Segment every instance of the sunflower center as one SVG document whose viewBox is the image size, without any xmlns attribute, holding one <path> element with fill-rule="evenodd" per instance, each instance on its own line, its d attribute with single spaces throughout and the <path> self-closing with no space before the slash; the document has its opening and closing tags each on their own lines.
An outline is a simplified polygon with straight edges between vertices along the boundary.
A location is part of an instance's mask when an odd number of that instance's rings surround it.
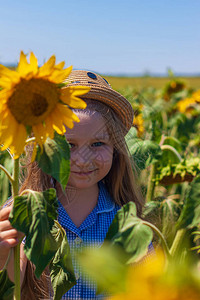
<svg viewBox="0 0 200 300">
<path fill-rule="evenodd" d="M 46 111 L 48 107 L 48 103 L 46 99 L 46 98 L 39 94 L 35 93 L 33 93 L 33 97 L 32 101 L 30 105 L 31 105 L 31 109 L 34 116 L 38 116 L 37 117 L 41 115 Z"/>
<path fill-rule="evenodd" d="M 60 98 L 60 91 L 56 84 L 45 79 L 39 78 L 32 78 L 29 80 L 25 79 L 21 79 L 19 83 L 14 87 L 14 90 L 7 103 L 9 108 L 11 112 L 18 122 L 24 124 L 25 126 L 29 126 L 36 125 L 44 121 L 52 111 L 54 109 Z"/>
</svg>

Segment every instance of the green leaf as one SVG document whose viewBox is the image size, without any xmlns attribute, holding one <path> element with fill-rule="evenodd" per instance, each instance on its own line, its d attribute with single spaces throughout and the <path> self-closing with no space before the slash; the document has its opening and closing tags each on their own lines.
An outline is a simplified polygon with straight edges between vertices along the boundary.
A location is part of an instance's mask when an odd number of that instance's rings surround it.
<svg viewBox="0 0 200 300">
<path fill-rule="evenodd" d="M 129 202 L 120 209 L 117 213 L 110 227 L 106 236 L 105 242 L 110 241 L 113 246 L 118 246 L 123 250 L 126 255 L 126 259 L 127 263 L 132 263 L 141 259 L 145 255 L 147 254 L 149 245 L 152 240 L 153 236 L 152 230 L 148 226 L 143 224 L 141 219 L 137 217 L 136 212 L 136 207 L 133 202 Z"/>
<path fill-rule="evenodd" d="M 72 264 L 69 245 L 67 239 L 65 231 L 57 221 L 55 221 L 54 225 L 51 232 L 57 244 L 58 249 L 53 259 L 50 264 L 50 273 L 52 285 L 54 292 L 54 300 L 58 300 L 61 299 L 64 294 L 72 287 L 76 284 L 76 280 Z"/>
<path fill-rule="evenodd" d="M 139 139 L 137 137 L 137 129 L 135 127 L 131 127 L 129 131 L 128 132 L 125 137 L 126 143 L 128 143 L 128 141 L 132 141 L 130 140 L 137 138 L 135 139 Z"/>
<path fill-rule="evenodd" d="M 4 270 L 0 271 L 0 299 L 3 300 L 12 300 L 13 298 L 14 287 L 14 283 L 11 281 L 10 280 L 7 273 L 7 270 Z"/>
<path fill-rule="evenodd" d="M 160 224 L 160 202 L 158 201 L 150 201 L 145 204 L 142 214 L 142 219 L 143 217 L 146 221 L 151 222 L 158 227 Z"/>
<path fill-rule="evenodd" d="M 7 199 L 11 196 L 11 185 L 9 180 L 7 176 L 4 171 L 0 169 L 0 206 L 5 203 Z M 4 166 L 10 174 L 12 174 L 13 168 L 13 159 L 12 159 L 7 151 L 3 151 L 5 152 L 0 152 L 0 164 Z"/>
<path fill-rule="evenodd" d="M 38 163 L 40 168 L 46 173 L 50 175 L 58 181 L 61 185 L 64 191 L 68 181 L 70 170 L 70 150 L 67 142 L 65 136 L 62 136 L 56 133 L 55 132 L 55 136 L 53 140 L 49 138 L 48 137 L 45 143 L 44 142 L 43 150 L 39 149 L 36 156 L 36 159 Z"/>
<path fill-rule="evenodd" d="M 138 167 L 140 170 L 144 169 L 151 164 L 157 161 L 160 157 L 162 153 L 160 146 L 156 143 L 149 140 L 146 140 L 144 141 L 140 139 L 135 138 L 133 139 L 128 139 L 127 142 L 128 147 L 131 154 L 133 158 L 135 163 Z"/>
<path fill-rule="evenodd" d="M 178 229 L 182 228 L 186 228 L 186 227 L 190 229 L 195 227 L 199 225 L 200 221 L 200 175 L 198 175 L 191 183 L 188 187 L 187 193 L 186 194 L 186 198 L 182 212 L 179 219 L 177 223 L 177 227 Z"/>
<path fill-rule="evenodd" d="M 14 202 L 13 209 L 10 215 L 9 219 L 13 227 L 22 232 L 26 234 L 26 241 L 24 247 L 24 251 L 28 259 L 33 262 L 36 267 L 35 273 L 37 277 L 39 277 L 54 255 L 57 249 L 57 245 L 51 233 L 51 229 L 58 214 L 57 211 L 58 204 L 56 198 L 56 192 L 54 189 L 50 189 L 43 192 L 39 192 L 31 191 L 26 195 L 18 196 L 14 198 Z"/>
<path fill-rule="evenodd" d="M 161 214 L 162 228 L 162 232 L 166 239 L 169 245 L 170 244 L 171 245 L 175 236 L 176 232 L 176 226 L 175 226 L 181 210 L 181 206 L 180 202 L 175 199 L 168 197 L 162 201 L 160 209 Z"/>
<path fill-rule="evenodd" d="M 163 145 L 162 148 L 162 154 L 159 160 L 159 164 L 164 167 L 165 166 L 169 165 L 176 164 L 180 163 L 180 157 L 176 155 L 179 155 L 175 148 L 167 145 Z M 168 146 L 170 148 L 167 148 Z M 166 148 L 164 148 L 165 146 Z M 174 149 L 174 153 L 173 151 Z"/>
<path fill-rule="evenodd" d="M 180 141 L 174 137 L 168 136 L 167 135 L 164 139 L 163 145 L 169 145 L 173 147 L 179 152 L 183 151 L 182 150 L 182 147 Z"/>
</svg>

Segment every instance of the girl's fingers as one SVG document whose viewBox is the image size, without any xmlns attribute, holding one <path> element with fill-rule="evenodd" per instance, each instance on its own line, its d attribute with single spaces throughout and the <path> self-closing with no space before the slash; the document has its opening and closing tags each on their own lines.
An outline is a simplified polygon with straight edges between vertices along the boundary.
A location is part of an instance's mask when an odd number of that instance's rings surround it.
<svg viewBox="0 0 200 300">
<path fill-rule="evenodd" d="M 4 208 L 1 210 L 0 211 L 0 221 L 7 220 L 12 209 L 12 206 L 11 206 Z"/>
<path fill-rule="evenodd" d="M 12 227 L 9 221 L 7 220 L 3 221 L 1 221 L 0 224 L 0 232 L 6 231 L 7 230 L 12 229 Z"/>
<path fill-rule="evenodd" d="M 19 239 L 23 238 L 24 237 L 24 233 L 20 232 L 13 228 L 8 219 L 10 213 L 12 209 L 12 206 L 8 207 L 7 207 L 1 210 L 0 211 L 0 241 L 6 236 L 3 233 L 3 232 L 12 230 L 16 230 L 15 231 L 16 232 Z M 12 231 L 12 232 L 13 233 L 14 231 Z"/>
<path fill-rule="evenodd" d="M 16 238 L 14 239 L 18 238 L 19 234 L 17 230 L 15 229 L 9 229 L 11 230 L 1 231 L 0 234 L 0 242 L 5 241 L 11 238 Z"/>
<path fill-rule="evenodd" d="M 9 249 L 16 246 L 19 242 L 18 238 L 10 238 L 10 239 L 2 241 L 1 243 L 0 241 L 0 252 L 3 254 L 2 252 L 8 251 Z"/>
</svg>

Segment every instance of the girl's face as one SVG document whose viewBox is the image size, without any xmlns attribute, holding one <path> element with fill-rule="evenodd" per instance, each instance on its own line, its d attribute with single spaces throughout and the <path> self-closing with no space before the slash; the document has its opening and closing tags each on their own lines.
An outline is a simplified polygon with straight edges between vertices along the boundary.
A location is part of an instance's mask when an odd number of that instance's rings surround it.
<svg viewBox="0 0 200 300">
<path fill-rule="evenodd" d="M 82 113 L 77 114 L 81 122 L 74 124 L 74 128 L 66 132 L 66 137 L 71 149 L 71 171 L 68 183 L 68 185 L 78 189 L 89 188 L 95 185 L 107 175 L 110 170 L 112 165 L 113 153 L 113 144 L 111 143 L 109 135 L 106 128 L 104 119 L 98 112 L 94 112 L 89 115 Z"/>
</svg>

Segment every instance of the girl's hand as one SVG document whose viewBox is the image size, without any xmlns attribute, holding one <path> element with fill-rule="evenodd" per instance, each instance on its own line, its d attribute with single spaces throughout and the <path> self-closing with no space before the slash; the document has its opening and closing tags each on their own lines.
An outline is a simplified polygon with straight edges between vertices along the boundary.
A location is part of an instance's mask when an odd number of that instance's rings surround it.
<svg viewBox="0 0 200 300">
<path fill-rule="evenodd" d="M 23 233 L 19 232 L 11 226 L 11 225 L 8 219 L 9 217 L 9 215 L 12 209 L 12 206 L 11 206 L 1 209 L 0 212 L 0 271 L 4 266 L 8 257 L 9 252 L 11 248 L 16 246 L 19 242 L 19 240 L 23 237 Z"/>
</svg>

